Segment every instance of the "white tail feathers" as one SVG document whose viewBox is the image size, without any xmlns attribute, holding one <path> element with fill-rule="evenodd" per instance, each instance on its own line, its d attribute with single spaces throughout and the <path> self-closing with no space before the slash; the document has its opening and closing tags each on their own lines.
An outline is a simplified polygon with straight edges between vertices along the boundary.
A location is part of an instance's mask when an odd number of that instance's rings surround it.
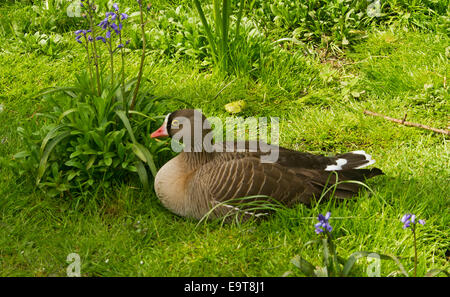
<svg viewBox="0 0 450 297">
<path fill-rule="evenodd" d="M 342 158 L 340 158 L 336 160 L 336 165 L 328 165 L 325 169 L 325 171 L 335 171 L 342 170 L 343 165 L 347 164 L 347 160 Z"/>
<path fill-rule="evenodd" d="M 375 162 L 370 155 L 361 150 L 355 151 L 338 156 L 339 158 L 335 162 L 335 164 L 329 165 L 325 168 L 325 171 L 336 171 L 348 169 L 360 169 L 370 165 L 374 164 Z M 355 155 L 360 155 L 364 157 L 357 156 Z"/>
<path fill-rule="evenodd" d="M 364 155 L 367 162 L 369 163 L 366 163 L 360 166 L 354 168 L 356 169 L 360 169 L 373 164 L 375 163 L 375 160 L 372 159 L 371 155 L 370 155 L 364 152 L 366 151 L 361 150 L 357 151 L 354 151 L 350 153 Z"/>
</svg>

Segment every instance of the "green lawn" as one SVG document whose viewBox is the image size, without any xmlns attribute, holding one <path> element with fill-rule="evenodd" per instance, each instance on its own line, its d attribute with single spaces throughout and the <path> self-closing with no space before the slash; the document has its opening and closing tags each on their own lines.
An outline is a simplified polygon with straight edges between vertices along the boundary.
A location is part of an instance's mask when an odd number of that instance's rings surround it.
<svg viewBox="0 0 450 297">
<path fill-rule="evenodd" d="M 289 261 L 297 254 L 316 265 L 323 265 L 320 245 L 307 243 L 317 238 L 313 228 L 319 213 L 332 212 L 331 222 L 338 254 L 345 258 L 356 251 L 367 251 L 397 256 L 412 276 L 414 251 L 411 231 L 402 229 L 401 217 L 406 213 L 413 213 L 426 221 L 425 227 L 419 226 L 417 239 L 418 257 L 417 275 L 422 276 L 432 269 L 448 269 L 450 244 L 450 161 L 447 136 L 418 128 L 407 127 L 363 114 L 365 109 L 401 119 L 407 114 L 407 120 L 440 128 L 448 127 L 450 104 L 447 78 L 450 39 L 446 34 L 424 30 L 405 30 L 400 26 L 385 27 L 380 26 L 367 31 L 367 37 L 337 56 L 305 55 L 293 48 L 273 57 L 259 73 L 259 77 L 247 76 L 223 76 L 200 67 L 195 59 L 161 56 L 159 51 L 151 51 L 147 57 L 143 75 L 149 82 L 155 95 L 182 99 L 210 116 L 228 117 L 223 105 L 236 100 L 245 100 L 248 106 L 242 116 L 276 116 L 280 118 L 280 145 L 301 151 L 331 154 L 363 149 L 377 161 L 376 166 L 386 173 L 367 182 L 371 190 L 364 191 L 354 200 L 336 204 L 332 201 L 309 208 L 302 205 L 278 212 L 265 221 L 222 225 L 218 222 L 199 223 L 173 215 L 161 205 L 153 190 L 142 190 L 136 174 L 131 181 L 117 181 L 112 189 L 87 192 L 74 196 L 49 197 L 37 188 L 28 174 L 20 175 L 6 164 L 24 145 L 16 130 L 25 123 L 43 124 L 35 115 L 47 108 L 34 94 L 45 87 L 68 85 L 74 80 L 74 74 L 84 67 L 84 54 L 71 33 L 61 33 L 66 43 L 59 54 L 53 57 L 23 47 L 18 39 L 2 35 L 0 53 L 0 202 L 0 276 L 66 276 L 67 254 L 78 253 L 81 258 L 81 275 L 86 276 L 281 276 L 287 272 L 291 277 L 304 275 Z M 401 276 L 400 270 L 394 262 L 382 260 L 381 276 Z M 0 12 L 23 14 L 30 8 L 27 4 L 0 4 Z M 360 259 L 352 272 L 352 276 L 365 276 L 368 261 Z M 127 57 L 131 62 L 130 74 L 138 71 L 139 51 L 132 51 Z M 186 106 L 180 101 L 168 103 L 166 113 Z M 156 162 L 161 165 L 168 160 L 162 159 Z M 163 2 L 154 5 L 164 7 Z"/>
</svg>

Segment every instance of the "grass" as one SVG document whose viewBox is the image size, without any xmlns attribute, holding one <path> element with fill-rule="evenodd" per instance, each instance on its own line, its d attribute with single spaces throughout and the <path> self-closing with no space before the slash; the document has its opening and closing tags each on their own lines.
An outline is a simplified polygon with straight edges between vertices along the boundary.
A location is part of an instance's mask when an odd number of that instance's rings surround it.
<svg viewBox="0 0 450 297">
<path fill-rule="evenodd" d="M 408 120 L 442 128 L 448 125 L 449 100 L 447 79 L 449 38 L 445 35 L 427 32 L 406 32 L 396 27 L 371 31 L 366 39 L 336 59 L 297 54 L 292 50 L 270 56 L 257 78 L 246 76 L 225 78 L 199 67 L 195 60 L 161 58 L 156 52 L 147 57 L 143 76 L 153 83 L 153 91 L 156 95 L 181 98 L 210 116 L 227 117 L 224 104 L 242 99 L 247 102 L 246 116 L 278 116 L 281 120 L 281 146 L 317 153 L 339 153 L 362 149 L 372 155 L 386 175 L 367 182 L 374 194 L 364 191 L 354 200 L 338 204 L 332 202 L 307 208 L 301 205 L 277 213 L 266 221 L 222 226 L 217 221 L 197 225 L 197 221 L 177 217 L 162 206 L 152 190 L 146 191 L 132 183 L 117 182 L 113 190 L 88 193 L 75 197 L 48 198 L 34 186 L 32 181 L 0 163 L 0 276 L 66 276 L 66 255 L 75 252 L 81 256 L 82 276 L 280 276 L 289 270 L 292 277 L 302 275 L 289 261 L 298 253 L 316 265 L 321 264 L 319 246 L 306 244 L 316 237 L 313 227 L 317 214 L 331 210 L 338 254 L 346 258 L 355 251 L 362 250 L 398 256 L 408 272 L 412 273 L 414 250 L 410 231 L 401 229 L 400 217 L 409 211 L 426 220 L 426 225 L 418 230 L 419 277 L 431 269 L 448 269 L 448 253 L 450 245 L 449 164 L 448 137 L 419 129 L 401 126 L 384 120 L 363 115 L 363 110 L 367 109 L 400 118 L 408 113 Z M 31 96 L 44 87 L 69 84 L 73 79 L 73 74 L 83 67 L 83 50 L 77 46 L 65 48 L 59 57 L 51 57 L 31 51 L 23 51 L 15 41 L 10 40 L 0 52 L 0 103 L 3 107 L 0 117 L 0 155 L 9 158 L 20 149 L 22 143 L 15 129 L 27 121 L 36 121 L 33 115 L 46 107 Z M 382 261 L 381 276 L 396 276 L 401 274 L 394 263 Z M 359 260 L 353 275 L 365 276 L 366 260 Z M 134 62 L 132 71 L 137 72 L 139 55 L 131 51 L 130 57 Z M 179 101 L 170 105 L 173 110 L 184 107 Z M 63 36 L 69 41 L 74 37 L 67 33 Z"/>
</svg>

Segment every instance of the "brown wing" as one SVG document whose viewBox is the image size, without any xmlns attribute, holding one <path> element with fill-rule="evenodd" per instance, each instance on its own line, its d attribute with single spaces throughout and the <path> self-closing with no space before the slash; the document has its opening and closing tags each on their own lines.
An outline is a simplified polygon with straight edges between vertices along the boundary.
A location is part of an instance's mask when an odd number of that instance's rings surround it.
<svg viewBox="0 0 450 297">
<path fill-rule="evenodd" d="M 225 160 L 222 159 L 211 162 L 199 169 L 194 175 L 189 183 L 188 196 L 195 200 L 190 202 L 190 204 L 199 206 L 193 212 L 201 214 L 206 212 L 212 207 L 216 207 L 215 216 L 220 216 L 231 211 L 239 211 L 258 214 L 265 211 L 247 210 L 253 207 L 248 205 L 249 202 L 259 200 L 269 201 L 273 198 L 288 206 L 298 202 L 309 204 L 314 194 L 320 194 L 320 191 L 309 183 L 308 178 L 298 176 L 292 171 L 277 164 L 269 163 L 261 163 L 258 157 L 245 157 L 244 158 Z M 253 198 L 249 199 L 250 196 L 258 196 Z M 199 215 L 194 215 L 198 218 L 202 217 Z"/>
</svg>

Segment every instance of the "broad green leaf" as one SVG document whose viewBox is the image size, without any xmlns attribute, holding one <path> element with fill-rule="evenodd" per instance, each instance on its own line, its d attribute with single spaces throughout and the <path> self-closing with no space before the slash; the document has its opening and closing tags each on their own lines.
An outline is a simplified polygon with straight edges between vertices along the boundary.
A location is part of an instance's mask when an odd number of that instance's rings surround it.
<svg viewBox="0 0 450 297">
<path fill-rule="evenodd" d="M 27 157 L 31 155 L 29 152 L 25 151 L 22 151 L 17 153 L 12 157 L 15 159 L 19 159 Z"/>
<path fill-rule="evenodd" d="M 116 112 L 116 113 L 122 121 L 125 127 L 129 133 L 131 139 L 133 143 L 137 143 L 131 126 L 129 120 L 124 111 L 120 110 L 114 112 Z"/>
<path fill-rule="evenodd" d="M 65 126 L 63 125 L 58 125 L 47 133 L 47 134 L 44 138 L 41 145 L 40 150 L 40 154 L 42 154 L 49 140 L 53 138 L 55 136 L 59 129 L 60 129 Z"/>
<path fill-rule="evenodd" d="M 153 176 L 156 177 L 157 171 L 156 166 L 155 166 L 152 154 L 148 151 L 149 150 L 142 145 L 143 144 L 135 143 L 137 144 L 133 144 L 133 150 L 140 159 L 147 163 L 150 169 Z"/>
<path fill-rule="evenodd" d="M 440 274 L 441 273 L 447 274 L 445 275 L 448 277 L 450 277 L 450 273 L 448 271 L 441 269 L 433 269 L 429 271 L 428 271 L 425 276 L 428 277 L 434 277 Z"/>
<path fill-rule="evenodd" d="M 38 169 L 37 182 L 35 183 L 39 184 L 40 180 L 42 177 L 45 171 L 47 165 L 47 161 L 49 156 L 53 149 L 60 141 L 69 136 L 70 136 L 70 131 L 65 131 L 60 134 L 53 139 L 52 140 L 45 149 L 41 157 L 40 162 Z"/>
<path fill-rule="evenodd" d="M 316 276 L 315 272 L 315 267 L 309 262 L 298 255 L 296 255 L 292 260 L 291 258 L 291 263 L 300 269 L 305 275 L 310 276 Z"/>
<path fill-rule="evenodd" d="M 97 156 L 96 155 L 92 155 L 89 160 L 87 164 L 86 165 L 86 170 L 89 170 L 92 166 L 95 161 Z"/>
<path fill-rule="evenodd" d="M 82 91 L 78 88 L 72 87 L 50 87 L 52 88 L 47 88 L 43 90 L 39 93 L 34 96 L 33 98 L 41 97 L 45 95 L 50 94 L 57 92 L 74 91 L 74 92 L 78 91 Z"/>
<path fill-rule="evenodd" d="M 104 161 L 106 166 L 111 166 L 112 162 L 112 158 L 105 158 Z"/>
<path fill-rule="evenodd" d="M 140 161 L 136 161 L 135 163 L 137 172 L 140 179 L 145 189 L 149 189 L 149 187 L 147 171 L 145 168 L 144 164 Z"/>
<path fill-rule="evenodd" d="M 60 123 L 63 118 L 71 113 L 78 111 L 78 109 L 77 108 L 73 108 L 68 110 L 67 110 L 60 115 L 57 121 L 57 123 Z"/>
</svg>

